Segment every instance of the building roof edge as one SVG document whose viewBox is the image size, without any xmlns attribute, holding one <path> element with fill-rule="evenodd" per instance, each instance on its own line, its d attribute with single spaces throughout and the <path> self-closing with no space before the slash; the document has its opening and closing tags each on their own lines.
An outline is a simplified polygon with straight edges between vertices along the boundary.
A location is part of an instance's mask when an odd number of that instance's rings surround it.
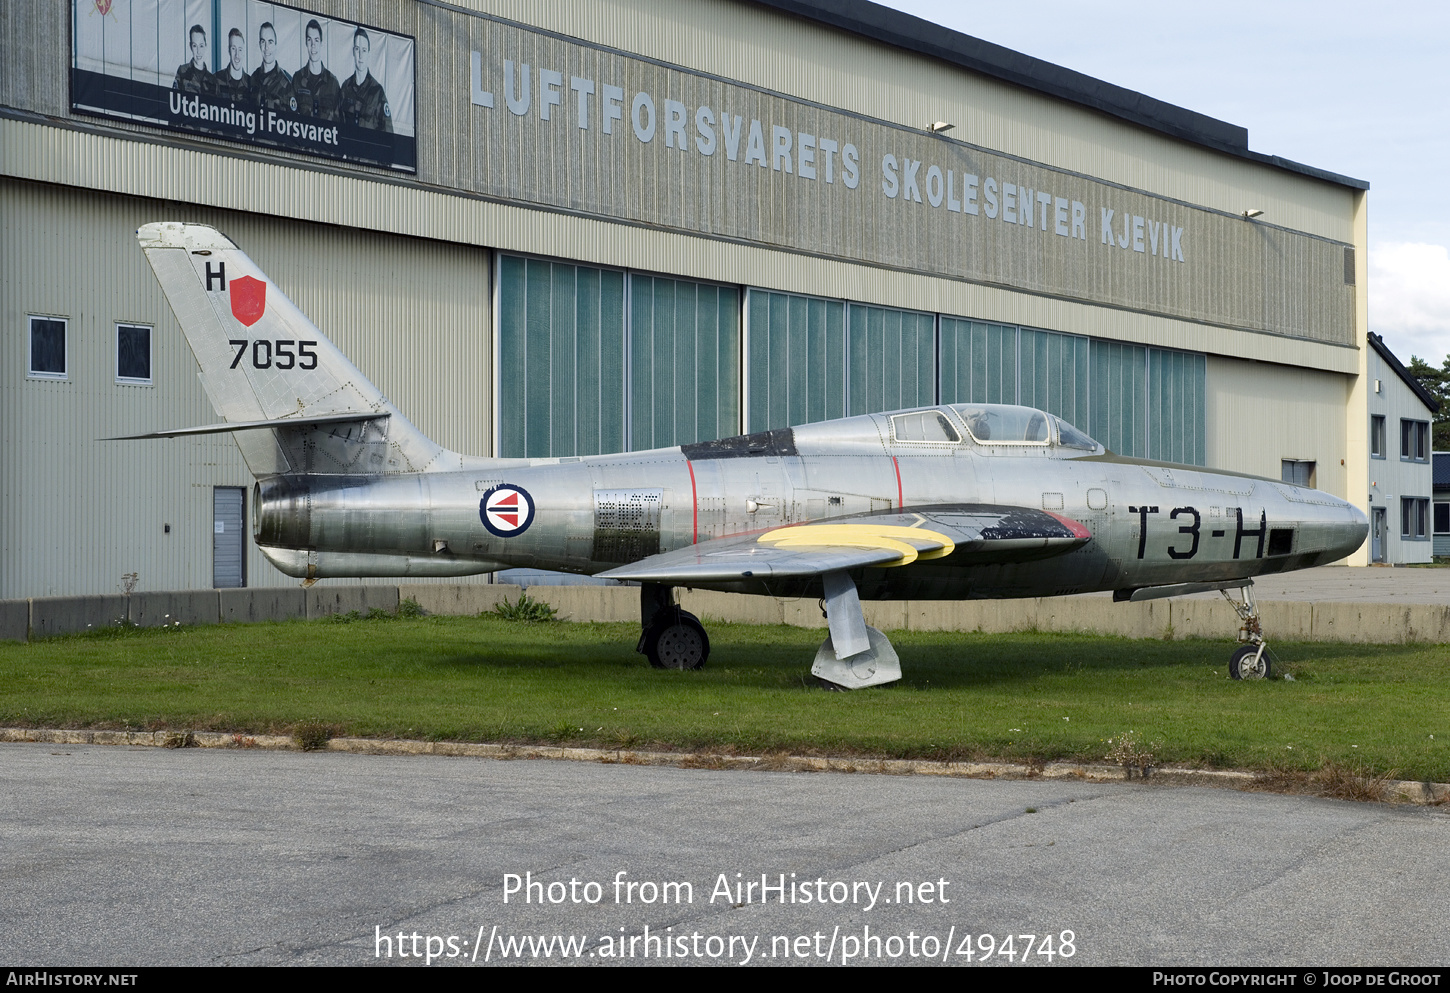
<svg viewBox="0 0 1450 993">
<path fill-rule="evenodd" d="M 1247 129 L 933 23 L 867 0 L 748 0 L 754 3 L 925 55 L 1022 87 L 1083 106 L 1170 136 L 1251 161 L 1353 189 L 1369 190 L 1369 182 L 1248 149 Z"/>
<path fill-rule="evenodd" d="M 1372 332 L 1368 332 L 1369 343 L 1379 355 L 1433 413 L 1438 413 L 1440 404 L 1407 368 L 1399 360 L 1383 341 L 1382 337 Z"/>
</svg>

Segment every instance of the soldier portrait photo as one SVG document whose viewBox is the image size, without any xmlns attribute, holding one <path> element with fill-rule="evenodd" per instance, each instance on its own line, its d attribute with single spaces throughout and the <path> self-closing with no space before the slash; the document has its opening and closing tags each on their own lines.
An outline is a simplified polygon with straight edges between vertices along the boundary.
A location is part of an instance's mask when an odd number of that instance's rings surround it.
<svg viewBox="0 0 1450 993">
<path fill-rule="evenodd" d="M 292 97 L 292 77 L 277 63 L 277 50 L 278 46 L 276 29 L 270 21 L 265 21 L 261 25 L 257 36 L 262 63 L 251 75 L 253 90 L 258 104 L 265 110 L 282 111 L 290 110 Z"/>
<path fill-rule="evenodd" d="M 296 113 L 335 122 L 340 120 L 339 108 L 341 99 L 339 82 L 321 61 L 324 42 L 322 27 L 317 19 L 308 20 L 305 30 L 305 41 L 307 53 L 307 62 L 292 78 L 293 109 Z"/>
<path fill-rule="evenodd" d="M 392 132 L 391 112 L 383 86 L 371 75 L 367 62 L 371 49 L 371 41 L 366 31 L 360 27 L 354 33 L 353 52 L 355 73 L 347 78 L 341 88 L 341 109 L 343 122 L 370 129 Z"/>
<path fill-rule="evenodd" d="M 232 28 L 228 36 L 228 64 L 216 73 L 214 80 L 215 94 L 240 105 L 250 105 L 255 104 L 252 81 L 245 71 L 244 65 L 245 49 L 245 39 L 240 29 Z"/>
<path fill-rule="evenodd" d="M 192 60 L 179 66 L 173 85 L 174 89 L 188 93 L 209 95 L 214 92 L 214 79 L 208 68 L 206 61 L 207 39 L 205 31 L 200 24 L 191 26 L 188 35 L 189 46 L 192 53 Z"/>
</svg>

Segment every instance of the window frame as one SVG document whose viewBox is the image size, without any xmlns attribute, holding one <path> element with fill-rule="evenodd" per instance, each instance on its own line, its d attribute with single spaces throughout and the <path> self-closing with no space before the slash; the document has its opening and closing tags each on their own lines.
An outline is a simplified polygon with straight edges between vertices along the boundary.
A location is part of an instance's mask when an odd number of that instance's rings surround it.
<svg viewBox="0 0 1450 993">
<path fill-rule="evenodd" d="M 1428 541 L 1431 537 L 1429 515 L 1430 498 L 1421 497 L 1400 497 L 1401 525 L 1400 537 L 1402 541 Z"/>
<path fill-rule="evenodd" d="M 1407 418 L 1401 418 L 1401 450 L 1400 459 L 1405 462 L 1426 463 L 1430 462 L 1429 441 L 1429 422 Z"/>
<path fill-rule="evenodd" d="M 1387 455 L 1386 449 L 1387 435 L 1387 420 L 1385 415 L 1371 415 L 1370 434 L 1370 456 L 1374 459 L 1386 459 Z"/>
<path fill-rule="evenodd" d="M 1431 533 L 1434 535 L 1450 535 L 1450 501 L 1440 500 L 1436 500 L 1432 502 L 1432 514 Z M 1443 508 L 1446 510 L 1447 526 L 1443 531 L 1439 529 L 1435 520 L 1436 512 Z"/>
<path fill-rule="evenodd" d="M 1316 489 L 1317 475 L 1317 460 L 1301 459 L 1291 459 L 1281 458 L 1281 482 L 1288 485 L 1301 486 L 1311 489 Z M 1285 472 L 1291 466 L 1296 467 L 1305 465 L 1309 467 L 1304 484 L 1282 478 Z"/>
<path fill-rule="evenodd" d="M 27 347 L 26 378 L 41 381 L 69 381 L 69 319 L 65 317 L 40 314 L 27 314 L 26 349 Z M 57 322 L 61 324 L 63 349 L 63 371 L 58 373 L 35 370 L 34 342 L 35 326 L 36 321 Z"/>
<path fill-rule="evenodd" d="M 114 334 L 113 339 L 115 347 L 114 380 L 117 385 L 155 386 L 154 357 L 154 325 L 136 322 L 117 321 L 113 325 Z M 147 378 L 126 377 L 121 375 L 120 367 L 121 357 L 121 347 L 120 342 L 122 329 L 137 330 L 144 330 L 148 333 L 147 342 L 147 365 L 149 373 Z"/>
</svg>

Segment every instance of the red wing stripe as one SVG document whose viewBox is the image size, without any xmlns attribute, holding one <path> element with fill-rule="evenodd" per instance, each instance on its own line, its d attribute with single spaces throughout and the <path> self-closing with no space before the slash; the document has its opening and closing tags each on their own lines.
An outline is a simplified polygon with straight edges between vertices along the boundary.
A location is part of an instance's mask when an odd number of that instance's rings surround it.
<svg viewBox="0 0 1450 993">
<path fill-rule="evenodd" d="M 696 480 L 692 461 L 687 460 L 687 465 L 690 475 L 692 490 L 692 544 L 698 543 L 698 500 Z"/>
</svg>

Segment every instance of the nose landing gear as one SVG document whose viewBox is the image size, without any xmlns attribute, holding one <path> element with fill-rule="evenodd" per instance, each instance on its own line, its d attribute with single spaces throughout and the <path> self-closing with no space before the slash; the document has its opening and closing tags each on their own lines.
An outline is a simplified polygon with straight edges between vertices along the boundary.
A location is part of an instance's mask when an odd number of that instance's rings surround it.
<svg viewBox="0 0 1450 993">
<path fill-rule="evenodd" d="M 1235 599 L 1228 589 L 1221 589 L 1221 593 L 1242 620 L 1237 640 L 1244 642 L 1231 656 L 1229 670 L 1232 679 L 1263 679 L 1271 676 L 1271 666 L 1266 643 L 1262 635 L 1260 617 L 1250 583 L 1239 588 L 1241 599 Z"/>
</svg>

